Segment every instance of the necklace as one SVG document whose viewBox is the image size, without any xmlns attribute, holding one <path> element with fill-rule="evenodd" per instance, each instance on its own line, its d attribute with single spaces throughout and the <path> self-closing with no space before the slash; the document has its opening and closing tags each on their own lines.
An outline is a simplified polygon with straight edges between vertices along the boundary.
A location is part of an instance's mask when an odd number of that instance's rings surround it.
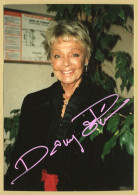
<svg viewBox="0 0 138 195">
<path fill-rule="evenodd" d="M 71 96 L 70 94 L 70 96 L 64 95 L 64 102 L 63 106 L 66 107 L 68 104 L 69 100 Z"/>
<path fill-rule="evenodd" d="M 68 101 L 70 100 L 66 100 L 65 102 L 64 100 L 64 105 L 62 105 L 66 107 L 68 105 Z"/>
</svg>

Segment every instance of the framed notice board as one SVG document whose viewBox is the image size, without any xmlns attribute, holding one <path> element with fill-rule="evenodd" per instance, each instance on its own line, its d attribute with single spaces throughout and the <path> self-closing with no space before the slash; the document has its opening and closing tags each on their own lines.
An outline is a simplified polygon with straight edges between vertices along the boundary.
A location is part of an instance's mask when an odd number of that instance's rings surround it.
<svg viewBox="0 0 138 195">
<path fill-rule="evenodd" d="M 37 63 L 48 63 L 46 57 L 44 47 L 45 33 L 49 23 L 53 21 L 53 17 L 45 16 L 32 13 L 25 12 L 14 10 L 4 9 L 4 61 L 6 62 Z"/>
</svg>

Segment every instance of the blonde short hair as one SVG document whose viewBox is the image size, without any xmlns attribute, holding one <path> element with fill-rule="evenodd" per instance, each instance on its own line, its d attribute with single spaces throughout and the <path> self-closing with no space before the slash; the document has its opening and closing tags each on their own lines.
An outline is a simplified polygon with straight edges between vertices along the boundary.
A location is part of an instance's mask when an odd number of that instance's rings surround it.
<svg viewBox="0 0 138 195">
<path fill-rule="evenodd" d="M 46 53 L 48 61 L 50 58 L 51 47 L 54 42 L 58 40 L 59 37 L 66 41 L 69 40 L 70 37 L 72 37 L 75 39 L 73 40 L 79 41 L 83 44 L 86 50 L 86 54 L 88 58 L 91 56 L 92 48 L 92 41 L 91 41 L 87 27 L 82 24 L 82 23 L 78 21 L 74 21 L 60 20 L 62 21 L 57 21 L 51 22 L 51 23 L 48 27 L 46 33 L 45 41 L 44 46 Z"/>
</svg>

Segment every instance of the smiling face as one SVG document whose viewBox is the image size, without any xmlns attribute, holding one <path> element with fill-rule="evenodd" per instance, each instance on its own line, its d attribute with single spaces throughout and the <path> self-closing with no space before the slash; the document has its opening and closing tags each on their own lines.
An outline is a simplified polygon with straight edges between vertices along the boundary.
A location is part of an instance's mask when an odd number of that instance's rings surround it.
<svg viewBox="0 0 138 195">
<path fill-rule="evenodd" d="M 53 65 L 53 67 L 54 73 L 57 78 L 57 79 L 61 81 L 62 85 L 69 85 L 78 83 L 79 84 L 81 80 L 81 77 L 83 73 L 84 68 L 84 64 L 88 63 L 88 60 L 86 56 L 86 52 L 85 48 L 81 43 L 81 42 L 73 40 L 73 38 L 68 39 L 70 40 L 65 41 L 61 38 L 59 38 L 58 41 L 54 42 L 51 48 L 51 61 Z"/>
</svg>

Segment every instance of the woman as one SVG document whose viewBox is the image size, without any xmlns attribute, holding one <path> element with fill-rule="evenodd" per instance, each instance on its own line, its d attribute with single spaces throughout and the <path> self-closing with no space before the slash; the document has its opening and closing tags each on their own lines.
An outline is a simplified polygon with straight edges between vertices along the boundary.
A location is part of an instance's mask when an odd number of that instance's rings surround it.
<svg viewBox="0 0 138 195">
<path fill-rule="evenodd" d="M 51 62 L 53 67 L 53 74 L 57 77 L 58 81 L 48 88 L 28 95 L 24 100 L 21 111 L 20 124 L 18 136 L 16 142 L 15 149 L 13 153 L 11 163 L 5 178 L 5 190 L 34 190 L 32 191 L 45 190 L 71 191 L 78 190 L 115 190 L 120 189 L 120 186 L 127 186 L 131 184 L 132 178 L 128 169 L 130 166 L 130 162 L 123 153 L 119 148 L 114 149 L 113 155 L 109 155 L 107 159 L 103 162 L 100 156 L 105 142 L 110 137 L 105 131 L 97 136 L 92 142 L 87 135 L 81 144 L 79 141 L 85 126 L 84 122 L 92 121 L 94 118 L 88 110 L 78 116 L 77 115 L 94 103 L 106 96 L 105 91 L 98 87 L 93 85 L 87 73 L 87 69 L 92 49 L 92 45 L 87 28 L 81 23 L 77 21 L 60 21 L 58 22 L 53 22 L 51 26 L 47 29 L 46 36 L 45 46 L 47 57 Z M 99 116 L 103 104 L 98 104 L 93 109 L 96 116 Z M 112 103 L 106 101 L 106 106 Z M 15 170 L 15 164 L 19 168 Z M 22 155 L 22 159 L 18 160 Z M 39 146 L 46 146 L 44 148 Z M 44 154 L 46 154 L 43 159 Z M 41 161 L 37 163 L 40 159 Z"/>
</svg>

